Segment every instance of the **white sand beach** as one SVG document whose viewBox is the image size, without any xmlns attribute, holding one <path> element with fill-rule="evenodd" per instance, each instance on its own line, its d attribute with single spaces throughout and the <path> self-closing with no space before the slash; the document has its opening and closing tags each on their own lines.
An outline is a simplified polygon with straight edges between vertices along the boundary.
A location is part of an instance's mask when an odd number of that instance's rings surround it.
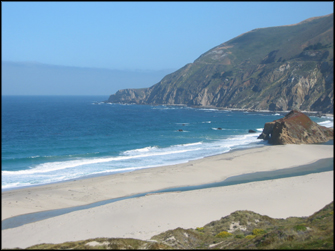
<svg viewBox="0 0 335 251">
<path fill-rule="evenodd" d="M 212 221 L 217 220 L 237 210 L 249 210 L 276 218 L 286 218 L 290 216 L 308 216 L 319 210 L 333 200 L 333 171 L 313 174 L 213 188 L 181 192 L 153 194 L 138 198 L 124 200 L 93 208 L 77 211 L 18 227 L 2 231 L 2 248 L 26 247 L 40 243 L 59 243 L 99 237 L 125 237 L 136 238 L 145 240 L 161 232 L 179 227 L 186 228 L 200 227 Z M 280 146 L 267 146 L 231 152 L 177 165 L 144 169 L 132 172 L 84 179 L 2 192 L 2 220 L 13 216 L 46 210 L 88 204 L 93 202 L 173 187 L 177 187 L 210 183 L 221 181 L 233 176 L 250 173 L 283 169 L 312 163 L 320 159 L 333 157 L 333 145 L 284 145 Z"/>
</svg>

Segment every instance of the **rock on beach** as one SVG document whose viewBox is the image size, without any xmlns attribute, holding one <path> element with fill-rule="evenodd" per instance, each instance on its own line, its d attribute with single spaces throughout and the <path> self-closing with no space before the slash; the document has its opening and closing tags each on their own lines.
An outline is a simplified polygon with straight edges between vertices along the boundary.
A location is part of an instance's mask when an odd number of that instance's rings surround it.
<svg viewBox="0 0 335 251">
<path fill-rule="evenodd" d="M 296 144 L 302 144 L 321 143 L 326 142 L 333 139 L 333 128 L 329 128 L 319 125 L 313 121 L 305 114 L 296 110 L 292 110 L 283 118 L 266 123 L 263 130 L 258 139 L 268 140 L 269 143 L 273 145 Z"/>
</svg>

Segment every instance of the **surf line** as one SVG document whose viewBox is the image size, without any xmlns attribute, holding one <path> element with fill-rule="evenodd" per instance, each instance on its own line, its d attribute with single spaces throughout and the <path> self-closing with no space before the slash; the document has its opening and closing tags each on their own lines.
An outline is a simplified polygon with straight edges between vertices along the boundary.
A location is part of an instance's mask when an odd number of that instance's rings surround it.
<svg viewBox="0 0 335 251">
<path fill-rule="evenodd" d="M 148 192 L 138 194 L 134 195 L 105 200 L 84 205 L 66 208 L 50 210 L 20 215 L 3 220 L 1 226 L 2 230 L 14 228 L 27 224 L 39 221 L 58 216 L 80 210 L 83 210 L 123 200 L 141 197 L 151 194 L 174 192 L 182 192 L 210 188 L 234 185 L 253 182 L 277 179 L 299 176 L 305 175 L 313 173 L 317 173 L 329 171 L 333 171 L 333 158 L 324 158 L 326 159 L 321 159 L 313 163 L 300 166 L 270 171 L 257 172 L 235 176 L 228 178 L 224 181 L 200 185 L 190 186 L 171 188 Z"/>
</svg>

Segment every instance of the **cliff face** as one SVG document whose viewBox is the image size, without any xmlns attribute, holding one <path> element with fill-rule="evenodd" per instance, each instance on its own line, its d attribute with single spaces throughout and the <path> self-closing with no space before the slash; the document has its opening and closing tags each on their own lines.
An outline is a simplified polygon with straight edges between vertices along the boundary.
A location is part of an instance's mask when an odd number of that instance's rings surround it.
<svg viewBox="0 0 335 251">
<path fill-rule="evenodd" d="M 108 102 L 115 103 L 136 103 L 141 104 L 145 98 L 146 96 L 146 89 L 123 89 L 125 90 L 120 90 L 115 94 L 110 96 Z"/>
<path fill-rule="evenodd" d="M 295 25 L 257 29 L 243 34 L 206 52 L 191 64 L 187 65 L 175 72 L 166 76 L 157 84 L 149 88 L 138 90 L 134 89 L 122 90 L 110 96 L 108 102 L 113 102 L 144 104 L 183 104 L 191 106 L 211 106 L 227 108 L 238 108 L 262 110 L 290 110 L 295 109 L 317 111 L 321 111 L 325 113 L 333 113 L 334 98 L 333 89 L 333 14 L 326 16 L 310 19 Z"/>
<path fill-rule="evenodd" d="M 298 144 L 319 143 L 326 142 L 333 139 L 333 128 L 328 128 L 321 126 L 314 122 L 306 115 L 298 111 L 294 110 L 290 112 L 283 118 L 269 122 L 265 124 L 262 134 L 257 138 L 261 139 L 268 140 L 269 143 L 274 145 L 293 144 Z"/>
</svg>

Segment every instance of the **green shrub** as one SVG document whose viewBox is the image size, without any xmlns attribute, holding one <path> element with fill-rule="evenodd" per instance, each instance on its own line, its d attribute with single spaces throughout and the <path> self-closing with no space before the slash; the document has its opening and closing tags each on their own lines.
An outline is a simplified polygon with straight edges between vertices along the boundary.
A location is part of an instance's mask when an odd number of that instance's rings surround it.
<svg viewBox="0 0 335 251">
<path fill-rule="evenodd" d="M 204 232 L 204 227 L 197 227 L 196 230 L 202 232 Z"/>
<path fill-rule="evenodd" d="M 303 225 L 297 225 L 293 227 L 295 231 L 305 231 L 308 229 Z"/>
<path fill-rule="evenodd" d="M 261 235 L 266 233 L 266 231 L 262 229 L 258 229 L 257 228 L 253 229 L 252 233 L 254 233 L 252 234 L 256 236 L 257 235 Z"/>
<path fill-rule="evenodd" d="M 240 239 L 244 238 L 244 235 L 242 234 L 239 234 L 235 235 L 235 238 L 239 238 Z"/>
<path fill-rule="evenodd" d="M 214 237 L 224 238 L 232 236 L 232 234 L 226 231 L 223 231 L 219 233 Z"/>
<path fill-rule="evenodd" d="M 252 239 L 256 237 L 255 235 L 248 235 L 244 238 L 248 239 Z"/>
</svg>

